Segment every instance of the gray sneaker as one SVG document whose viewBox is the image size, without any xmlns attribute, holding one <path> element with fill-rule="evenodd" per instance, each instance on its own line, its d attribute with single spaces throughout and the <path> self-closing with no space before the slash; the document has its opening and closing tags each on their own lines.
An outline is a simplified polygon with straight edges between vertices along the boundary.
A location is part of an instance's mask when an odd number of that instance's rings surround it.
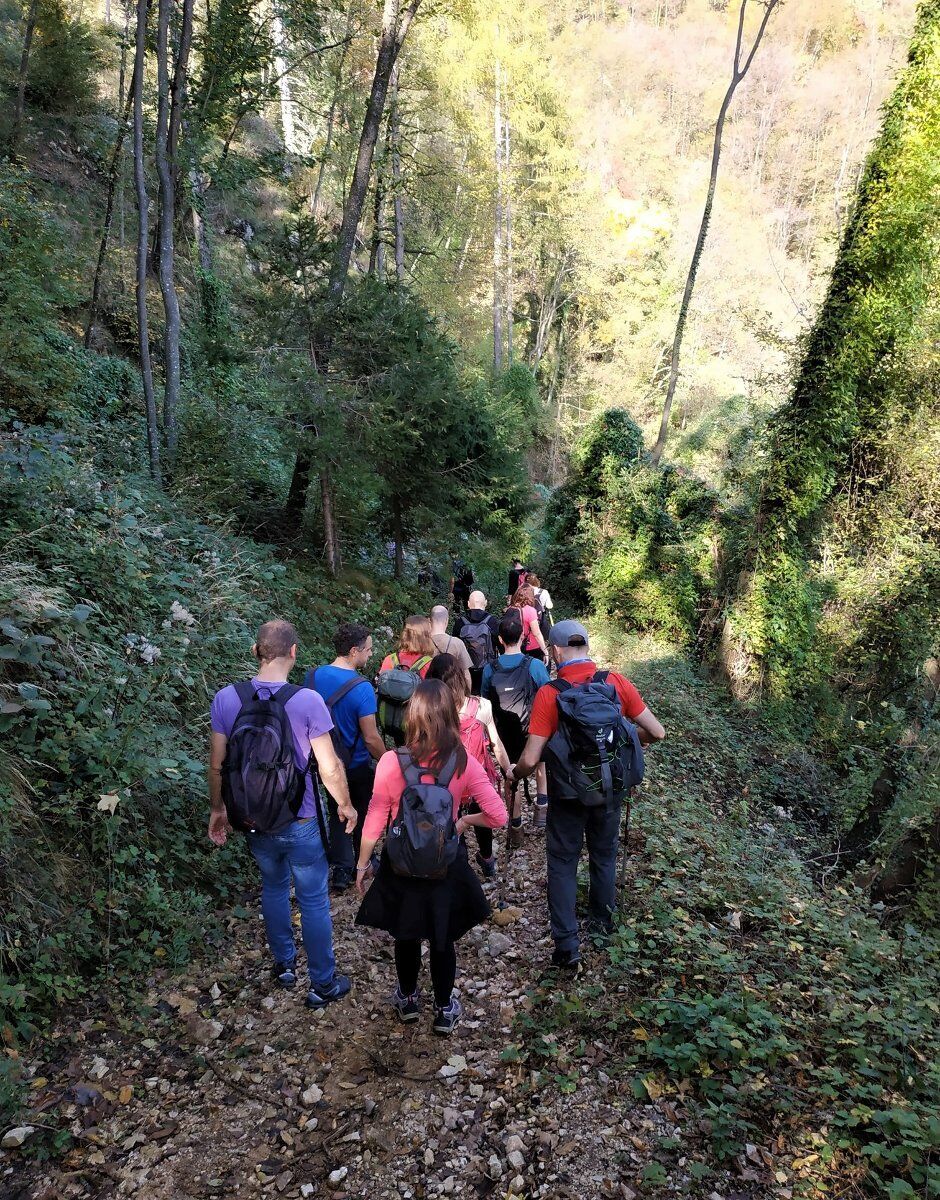
<svg viewBox="0 0 940 1200">
<path fill-rule="evenodd" d="M 444 1007 L 437 1007 L 432 1027 L 434 1033 L 443 1036 L 447 1036 L 451 1034 L 462 1015 L 462 1007 L 456 995 L 452 994 L 449 1004 Z"/>
<path fill-rule="evenodd" d="M 542 832 L 546 829 L 548 802 L 540 804 L 537 802 L 534 808 L 532 824 L 533 831 Z"/>
</svg>

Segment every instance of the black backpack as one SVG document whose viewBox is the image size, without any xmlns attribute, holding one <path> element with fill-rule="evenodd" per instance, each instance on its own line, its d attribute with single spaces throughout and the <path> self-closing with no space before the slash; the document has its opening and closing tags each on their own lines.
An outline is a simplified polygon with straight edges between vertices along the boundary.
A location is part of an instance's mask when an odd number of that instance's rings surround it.
<svg viewBox="0 0 940 1200">
<path fill-rule="evenodd" d="M 546 745 L 545 759 L 553 784 L 552 794 L 562 799 L 577 800 L 587 807 L 600 807 L 620 801 L 627 792 L 642 781 L 644 773 L 644 757 L 636 726 L 623 715 L 618 694 L 612 685 L 607 684 L 608 672 L 600 671 L 587 682 L 575 685 L 563 679 L 552 681 L 551 686 L 558 691 L 559 728 Z"/>
<path fill-rule="evenodd" d="M 392 657 L 392 667 L 379 675 L 377 688 L 378 700 L 378 718 L 383 734 L 404 735 L 406 706 L 421 680 L 420 670 L 431 661 L 430 655 L 421 657 L 410 667 L 401 666 L 397 652 Z"/>
<path fill-rule="evenodd" d="M 229 822 L 234 829 L 244 832 L 275 833 L 287 828 L 296 818 L 303 801 L 306 771 L 296 767 L 293 735 L 285 705 L 301 689 L 285 682 L 267 697 L 263 697 L 249 680 L 234 685 L 241 704 L 228 739 L 222 770 L 222 793 Z"/>
<path fill-rule="evenodd" d="M 317 692 L 323 698 L 332 719 L 334 708 L 355 688 L 361 684 L 369 684 L 368 680 L 360 676 L 346 681 L 327 698 L 316 686 L 316 675 L 319 668 L 308 670 L 304 679 L 304 686 Z M 351 746 L 347 745 L 334 719 L 331 737 L 335 751 L 345 768 L 349 768 L 357 746 L 362 737 L 357 723 L 356 735 Z"/>
<path fill-rule="evenodd" d="M 512 668 L 501 667 L 497 662 L 491 675 L 489 697 L 492 704 L 496 726 L 502 740 L 516 746 L 527 737 L 533 702 L 538 688 L 531 671 L 531 659 L 524 655 L 520 663 Z"/>
<path fill-rule="evenodd" d="M 495 662 L 496 654 L 493 644 L 492 633 L 489 620 L 485 619 L 478 622 L 464 621 L 459 630 L 459 637 L 465 644 L 474 669 L 481 669 L 486 665 Z"/>
<path fill-rule="evenodd" d="M 416 765 L 405 747 L 397 751 L 399 763 L 405 782 L 397 815 L 389 828 L 386 844 L 390 865 L 396 874 L 419 879 L 436 880 L 443 879 L 458 853 L 459 841 L 453 814 L 453 797 L 448 787 L 456 768 L 456 754 L 436 771 Z M 422 782 L 422 775 L 433 775 L 433 783 Z"/>
</svg>

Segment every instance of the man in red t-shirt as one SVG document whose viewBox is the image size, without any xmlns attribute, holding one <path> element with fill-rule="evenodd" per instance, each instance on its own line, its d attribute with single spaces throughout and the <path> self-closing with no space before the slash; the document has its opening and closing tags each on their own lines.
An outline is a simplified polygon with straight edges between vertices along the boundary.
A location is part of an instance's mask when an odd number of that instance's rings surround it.
<svg viewBox="0 0 940 1200">
<path fill-rule="evenodd" d="M 579 940 L 576 911 L 577 869 L 583 842 L 587 841 L 590 878 L 589 901 L 589 923 L 602 931 L 610 931 L 616 896 L 616 865 L 622 803 L 590 808 L 576 800 L 563 800 L 555 792 L 549 762 L 546 843 L 550 923 L 555 945 L 553 964 L 576 971 L 580 963 Z M 560 621 L 551 629 L 550 644 L 560 678 L 574 685 L 591 682 L 598 668 L 590 656 L 587 630 L 575 620 Z M 510 781 L 528 776 L 543 758 L 544 750 L 559 726 L 558 690 L 550 684 L 540 688 L 534 699 L 526 747 L 508 777 Z M 646 745 L 664 738 L 665 731 L 636 688 L 627 678 L 610 670 L 605 681 L 617 692 L 623 714 L 636 725 L 641 743 Z"/>
</svg>

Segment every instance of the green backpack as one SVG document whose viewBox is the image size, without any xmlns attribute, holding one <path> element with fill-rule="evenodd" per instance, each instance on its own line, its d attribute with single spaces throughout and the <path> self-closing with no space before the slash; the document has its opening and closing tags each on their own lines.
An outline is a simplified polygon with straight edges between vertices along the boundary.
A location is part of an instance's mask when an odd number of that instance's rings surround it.
<svg viewBox="0 0 940 1200">
<path fill-rule="evenodd" d="M 392 657 L 392 667 L 379 675 L 377 688 L 378 702 L 378 722 L 384 735 L 400 740 L 404 736 L 405 714 L 408 703 L 421 680 L 420 672 L 431 660 L 431 656 L 422 656 L 410 667 L 405 667 L 400 664 L 399 656 L 396 652 Z"/>
</svg>

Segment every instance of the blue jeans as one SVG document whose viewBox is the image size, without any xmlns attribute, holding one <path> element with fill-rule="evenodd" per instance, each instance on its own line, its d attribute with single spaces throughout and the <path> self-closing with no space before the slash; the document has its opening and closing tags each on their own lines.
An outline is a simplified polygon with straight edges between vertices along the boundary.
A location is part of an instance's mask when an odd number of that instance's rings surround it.
<svg viewBox="0 0 940 1200">
<path fill-rule="evenodd" d="M 296 951 L 291 920 L 290 886 L 292 877 L 301 920 L 302 937 L 311 985 L 315 987 L 328 985 L 333 981 L 336 967 L 332 942 L 332 924 L 328 892 L 328 867 L 317 819 L 295 822 L 280 833 L 248 834 L 249 847 L 260 869 L 262 880 L 261 904 L 269 947 L 276 961 L 285 963 L 294 962 Z"/>
</svg>

